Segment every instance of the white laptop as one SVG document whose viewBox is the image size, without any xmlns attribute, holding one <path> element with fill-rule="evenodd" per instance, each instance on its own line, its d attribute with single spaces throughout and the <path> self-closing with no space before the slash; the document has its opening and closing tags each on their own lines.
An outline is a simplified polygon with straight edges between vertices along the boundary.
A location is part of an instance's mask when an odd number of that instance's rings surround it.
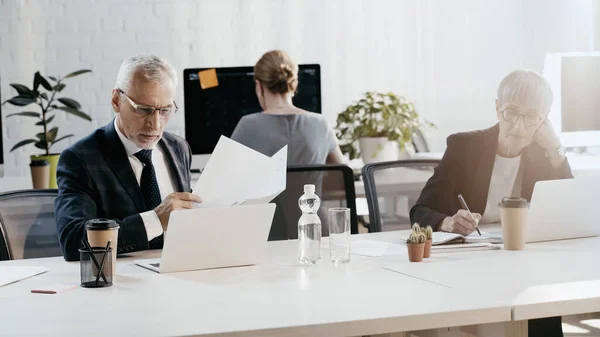
<svg viewBox="0 0 600 337">
<path fill-rule="evenodd" d="M 536 182 L 529 209 L 529 218 L 527 226 L 526 242 L 534 242 L 600 236 L 600 223 L 596 207 L 600 207 L 600 176 L 584 176 L 573 179 L 567 179 Z"/>
<path fill-rule="evenodd" d="M 264 256 L 268 237 L 275 210 L 275 204 L 268 204 L 248 205 L 218 208 L 203 208 L 188 210 L 176 211 L 170 214 L 168 229 L 160 259 L 152 259 L 136 260 L 135 263 L 142 267 L 161 273 L 179 272 L 205 269 L 252 265 L 260 263 Z"/>
</svg>

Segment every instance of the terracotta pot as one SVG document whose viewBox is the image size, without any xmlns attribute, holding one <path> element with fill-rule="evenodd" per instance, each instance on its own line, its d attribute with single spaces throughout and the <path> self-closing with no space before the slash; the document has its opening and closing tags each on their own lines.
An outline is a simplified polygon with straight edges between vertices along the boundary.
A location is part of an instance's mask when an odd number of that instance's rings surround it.
<svg viewBox="0 0 600 337">
<path fill-rule="evenodd" d="M 429 239 L 425 242 L 424 251 L 423 257 L 425 258 L 429 258 L 431 254 L 432 239 Z"/>
<path fill-rule="evenodd" d="M 411 262 L 420 262 L 424 259 L 423 258 L 425 243 L 415 244 L 411 244 L 407 243 L 408 255 L 410 263 Z"/>
</svg>

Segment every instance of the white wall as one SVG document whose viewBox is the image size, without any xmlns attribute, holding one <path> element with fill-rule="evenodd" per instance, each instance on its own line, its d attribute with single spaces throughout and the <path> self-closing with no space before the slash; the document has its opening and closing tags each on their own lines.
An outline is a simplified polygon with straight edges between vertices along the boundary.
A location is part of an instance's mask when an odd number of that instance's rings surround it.
<svg viewBox="0 0 600 337">
<path fill-rule="evenodd" d="M 446 136 L 455 132 L 486 127 L 495 122 L 494 105 L 495 89 L 504 74 L 518 67 L 527 67 L 542 71 L 544 55 L 549 52 L 585 51 L 600 49 L 600 5 L 594 0 L 263 0 L 0 0 L 0 88 L 4 100 L 15 93 L 7 84 L 15 82 L 30 84 L 35 70 L 45 75 L 60 75 L 81 68 L 91 68 L 94 72 L 69 81 L 64 94 L 80 101 L 95 120 L 91 123 L 60 113 L 56 119 L 60 134 L 73 133 L 77 136 L 55 147 L 57 152 L 110 120 L 113 115 L 108 101 L 120 62 L 126 57 L 139 53 L 155 53 L 169 59 L 181 75 L 185 67 L 253 65 L 263 52 L 276 48 L 287 50 L 299 63 L 321 63 L 322 69 L 323 112 L 333 124 L 336 114 L 366 90 L 392 90 L 413 100 L 423 117 L 437 124 L 438 130 L 426 134 L 434 150 L 444 150 Z M 5 139 L 5 175 L 26 174 L 29 154 L 38 152 L 33 146 L 22 148 L 12 153 L 7 152 L 19 140 L 33 136 L 36 130 L 31 119 L 20 117 L 5 119 L 5 115 L 19 110 L 6 104 L 3 108 L 2 127 Z M 168 129 L 183 136 L 183 112 L 171 119 Z M 182 105 L 182 88 L 180 83 L 176 100 Z"/>
</svg>

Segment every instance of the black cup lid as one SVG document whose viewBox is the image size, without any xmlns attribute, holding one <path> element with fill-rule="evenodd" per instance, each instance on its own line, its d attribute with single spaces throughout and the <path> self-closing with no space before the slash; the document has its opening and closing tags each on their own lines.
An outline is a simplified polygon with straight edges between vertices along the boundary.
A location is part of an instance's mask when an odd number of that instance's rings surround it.
<svg viewBox="0 0 600 337">
<path fill-rule="evenodd" d="M 520 197 L 504 197 L 498 205 L 499 207 L 504 208 L 524 208 L 528 207 L 528 203 L 527 199 Z"/>
<path fill-rule="evenodd" d="M 101 219 L 92 219 L 87 222 L 85 226 L 86 230 L 105 230 L 119 227 L 119 226 L 115 220 L 108 219 L 104 219 L 100 218 Z"/>
<path fill-rule="evenodd" d="M 49 165 L 49 162 L 46 160 L 34 160 L 30 162 L 30 167 L 40 167 Z"/>
</svg>

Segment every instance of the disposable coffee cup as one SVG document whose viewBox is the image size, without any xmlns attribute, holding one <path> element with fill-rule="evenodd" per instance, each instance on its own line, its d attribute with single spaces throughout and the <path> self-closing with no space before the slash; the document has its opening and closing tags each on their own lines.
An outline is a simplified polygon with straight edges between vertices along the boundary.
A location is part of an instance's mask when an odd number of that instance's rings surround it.
<svg viewBox="0 0 600 337">
<path fill-rule="evenodd" d="M 505 250 L 523 250 L 525 246 L 525 238 L 527 226 L 527 220 L 529 203 L 525 198 L 513 197 L 504 197 L 498 205 L 500 209 L 500 213 L 503 239 Z"/>
<path fill-rule="evenodd" d="M 85 226 L 88 241 L 91 247 L 105 248 L 109 240 L 111 241 L 111 247 L 113 252 L 111 255 L 112 261 L 111 265 L 112 269 L 113 282 L 115 281 L 116 275 L 116 265 L 117 249 L 119 226 L 115 220 L 107 219 L 92 219 L 87 222 Z"/>
<path fill-rule="evenodd" d="M 48 160 L 35 160 L 30 163 L 31 174 L 32 178 L 32 184 L 34 189 L 48 189 L 49 187 L 50 166 Z"/>
</svg>

